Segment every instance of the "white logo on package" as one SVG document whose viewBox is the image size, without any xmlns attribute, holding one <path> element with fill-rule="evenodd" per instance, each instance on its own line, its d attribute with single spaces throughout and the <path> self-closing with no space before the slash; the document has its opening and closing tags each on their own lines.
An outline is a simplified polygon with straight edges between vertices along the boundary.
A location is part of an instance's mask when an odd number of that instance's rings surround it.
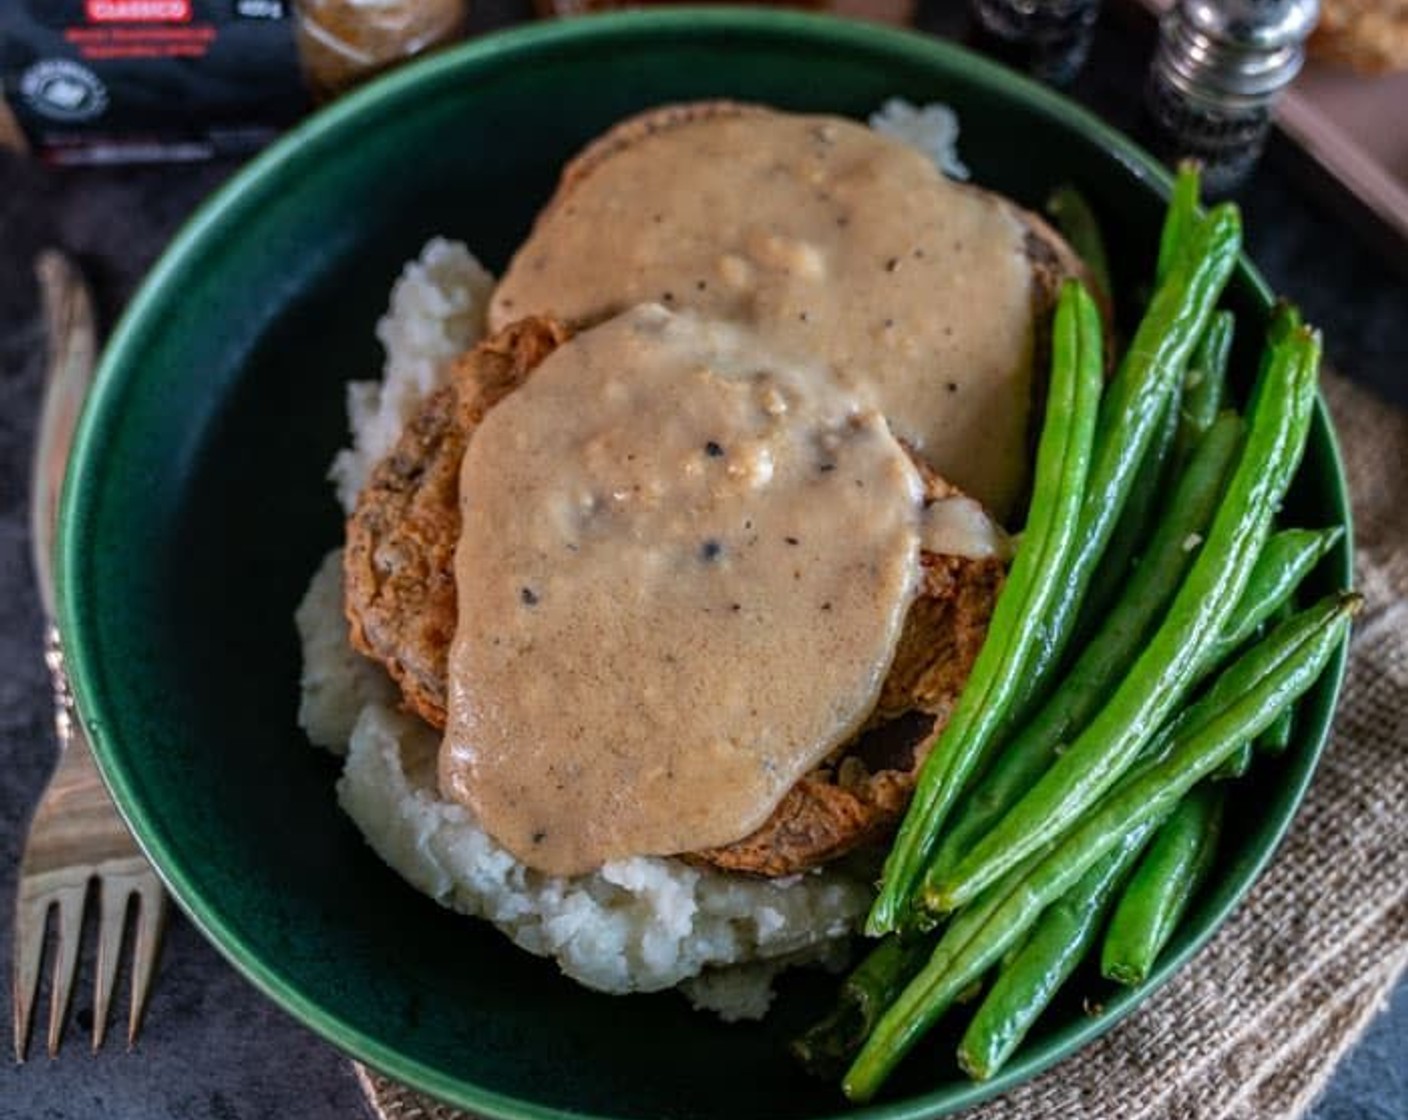
<svg viewBox="0 0 1408 1120">
<path fill-rule="evenodd" d="M 236 0 L 235 9 L 235 15 L 247 19 L 284 20 L 285 13 L 283 0 Z"/>
<path fill-rule="evenodd" d="M 64 121 L 79 121 L 90 120 L 102 114 L 109 102 L 106 87 L 91 70 L 79 63 L 65 59 L 48 59 L 36 62 L 25 71 L 20 80 L 20 91 L 30 106 L 37 112 L 52 119 Z"/>
</svg>

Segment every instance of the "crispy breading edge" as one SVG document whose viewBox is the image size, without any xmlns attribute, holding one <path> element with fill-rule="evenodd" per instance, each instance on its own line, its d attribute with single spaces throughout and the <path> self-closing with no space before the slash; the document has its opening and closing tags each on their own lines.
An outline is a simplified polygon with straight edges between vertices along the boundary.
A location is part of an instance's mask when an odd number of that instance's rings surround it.
<svg viewBox="0 0 1408 1120">
<path fill-rule="evenodd" d="M 354 649 L 384 664 L 401 689 L 406 706 L 434 726 L 444 726 L 446 658 L 456 614 L 452 550 L 458 535 L 459 464 L 469 437 L 490 407 L 518 386 L 541 361 L 572 334 L 569 327 L 548 318 L 529 318 L 500 331 L 454 361 L 447 383 L 417 409 L 392 451 L 375 466 L 346 525 L 344 608 Z M 400 640 L 408 605 L 420 631 L 418 642 Z"/>
</svg>

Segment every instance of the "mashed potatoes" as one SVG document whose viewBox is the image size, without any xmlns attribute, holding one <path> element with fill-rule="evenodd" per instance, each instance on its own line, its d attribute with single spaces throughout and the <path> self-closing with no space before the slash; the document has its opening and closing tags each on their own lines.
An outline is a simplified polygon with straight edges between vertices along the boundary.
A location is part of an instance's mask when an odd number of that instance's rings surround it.
<svg viewBox="0 0 1408 1120">
<path fill-rule="evenodd" d="M 347 757 L 338 793 L 342 805 L 380 856 L 408 882 L 450 908 L 491 921 L 525 950 L 554 958 L 569 977 L 608 992 L 654 991 L 683 984 L 690 998 L 728 1018 L 759 1017 L 767 1009 L 771 976 L 784 964 L 827 956 L 855 927 L 870 902 L 869 872 L 838 867 L 782 881 L 732 876 L 671 859 L 637 858 L 610 863 L 594 874 L 559 879 L 525 868 L 481 830 L 465 807 L 438 799 L 434 783 L 438 733 L 397 709 L 397 691 L 382 669 L 351 650 L 343 615 L 340 552 L 333 552 L 322 564 L 295 616 L 303 647 L 300 722 L 311 741 Z M 443 361 L 478 340 L 489 283 L 484 272 L 462 246 L 436 239 L 404 270 L 377 333 L 387 350 L 385 381 L 353 385 L 350 400 L 354 447 L 339 455 L 332 473 L 345 506 L 351 504 L 371 465 L 394 441 L 404 418 L 436 384 Z"/>
</svg>

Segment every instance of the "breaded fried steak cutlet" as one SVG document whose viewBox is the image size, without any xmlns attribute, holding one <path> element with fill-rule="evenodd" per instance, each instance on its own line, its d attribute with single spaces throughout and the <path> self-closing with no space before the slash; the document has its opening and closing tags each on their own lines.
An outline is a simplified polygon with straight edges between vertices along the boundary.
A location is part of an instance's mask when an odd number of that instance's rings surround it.
<svg viewBox="0 0 1408 1120">
<path fill-rule="evenodd" d="M 354 646 L 387 667 L 411 709 L 446 734 L 439 755 L 439 786 L 526 866 L 568 876 L 635 854 L 673 855 L 732 871 L 779 877 L 814 868 L 891 832 L 905 811 L 921 764 L 973 667 L 1005 572 L 1006 539 L 998 522 L 1019 512 L 1028 483 L 1030 443 L 1048 350 L 1047 324 L 1060 282 L 1083 266 L 1055 232 L 1004 197 L 944 178 L 920 152 L 853 122 L 715 101 L 657 109 L 617 126 L 576 157 L 498 286 L 488 314 L 492 337 L 456 362 L 449 385 L 423 403 L 365 488 L 347 527 L 346 605 Z"/>
<path fill-rule="evenodd" d="M 552 320 L 530 319 L 504 329 L 456 362 L 450 384 L 428 399 L 407 426 L 399 444 L 375 469 L 348 524 L 345 558 L 346 608 L 355 647 L 385 665 L 401 687 L 406 705 L 435 727 L 445 726 L 448 654 L 457 616 L 453 556 L 460 529 L 458 477 L 464 449 L 488 410 L 520 384 L 571 332 Z M 814 867 L 891 832 L 906 807 L 926 747 L 946 720 L 981 644 L 1006 565 L 1001 557 L 974 559 L 925 550 L 921 555 L 922 584 L 907 616 L 894 660 L 865 729 L 789 789 L 762 827 L 739 841 L 688 854 L 694 860 L 731 870 L 779 877 Z M 927 504 L 962 498 L 958 491 L 927 467 L 921 468 Z"/>
</svg>

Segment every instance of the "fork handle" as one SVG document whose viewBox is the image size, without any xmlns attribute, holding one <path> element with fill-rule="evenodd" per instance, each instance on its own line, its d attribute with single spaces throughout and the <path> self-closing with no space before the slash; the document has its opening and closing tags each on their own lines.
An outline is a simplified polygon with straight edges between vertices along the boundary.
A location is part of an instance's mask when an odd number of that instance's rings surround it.
<svg viewBox="0 0 1408 1120">
<path fill-rule="evenodd" d="M 74 699 L 66 668 L 60 635 L 56 624 L 51 620 L 46 624 L 44 642 L 44 660 L 49 672 L 53 699 L 54 724 L 61 758 L 67 755 L 75 734 Z M 84 736 L 81 746 L 91 756 L 91 751 Z"/>
<path fill-rule="evenodd" d="M 39 255 L 36 266 L 49 343 L 45 375 L 45 390 L 34 453 L 31 495 L 31 529 L 35 571 L 46 618 L 52 620 L 55 614 L 53 565 L 58 505 L 74 430 L 94 374 L 97 355 L 96 316 L 91 295 L 78 266 L 59 250 L 47 250 Z"/>
</svg>

